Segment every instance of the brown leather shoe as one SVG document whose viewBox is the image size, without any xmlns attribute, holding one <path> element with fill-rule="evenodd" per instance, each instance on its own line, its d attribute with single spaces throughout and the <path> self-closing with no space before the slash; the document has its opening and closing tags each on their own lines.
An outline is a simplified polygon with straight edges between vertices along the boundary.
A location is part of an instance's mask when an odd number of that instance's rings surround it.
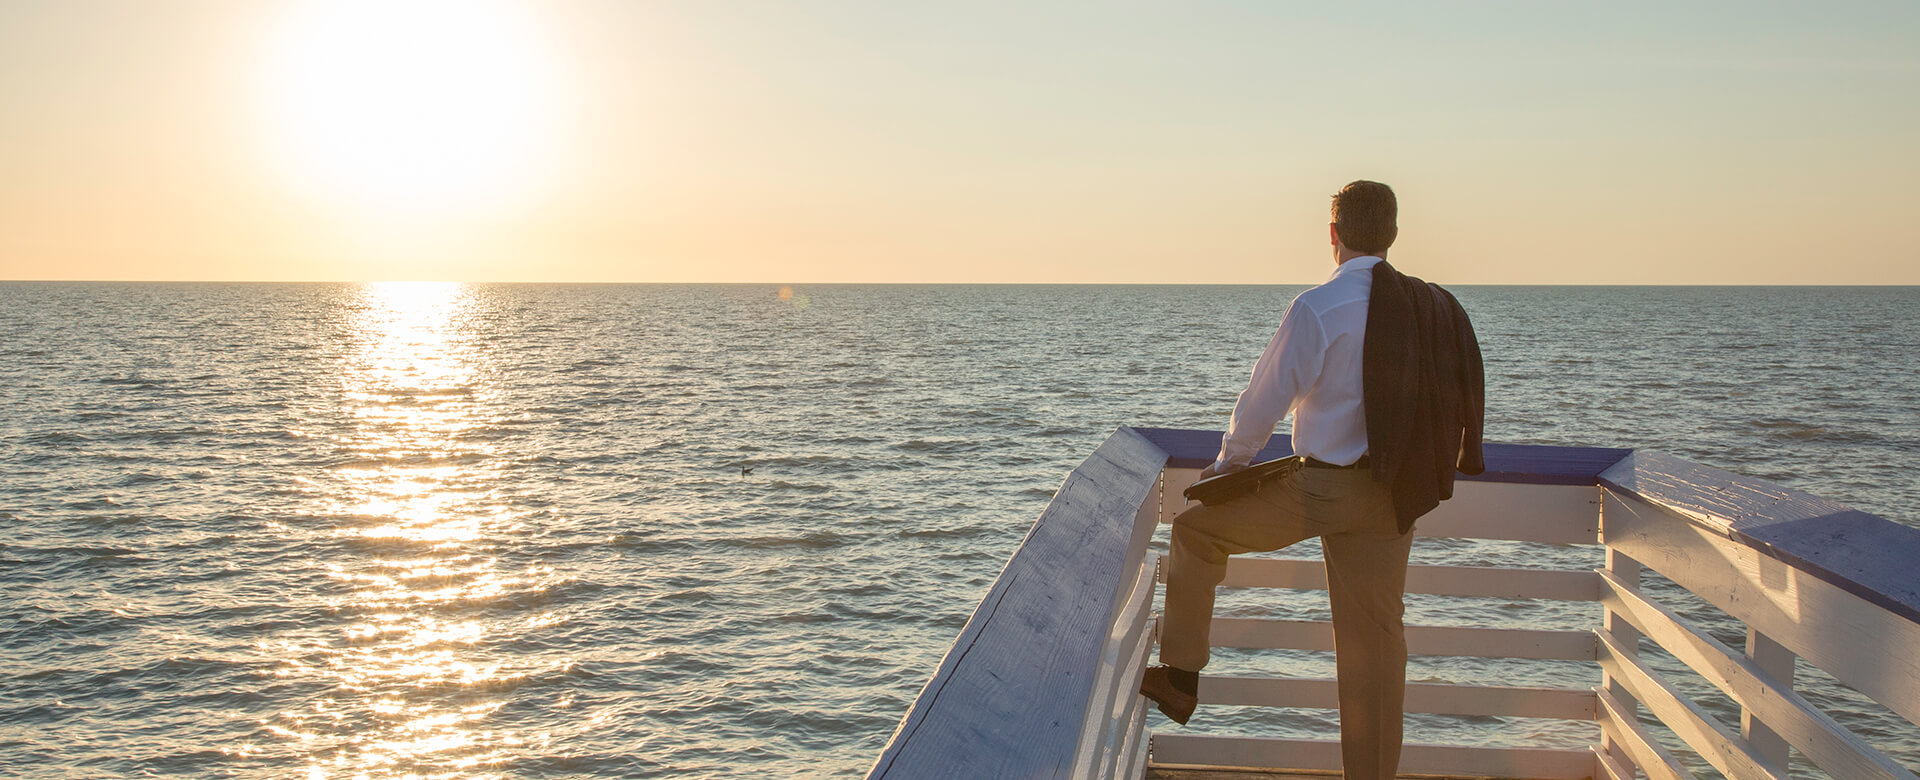
<svg viewBox="0 0 1920 780">
<path fill-rule="evenodd" d="M 1148 667 L 1143 676 L 1140 693 L 1155 702 L 1160 712 L 1178 724 L 1185 726 L 1198 705 L 1197 691 L 1187 691 L 1175 683 L 1170 673 L 1174 668 L 1164 665 Z"/>
</svg>

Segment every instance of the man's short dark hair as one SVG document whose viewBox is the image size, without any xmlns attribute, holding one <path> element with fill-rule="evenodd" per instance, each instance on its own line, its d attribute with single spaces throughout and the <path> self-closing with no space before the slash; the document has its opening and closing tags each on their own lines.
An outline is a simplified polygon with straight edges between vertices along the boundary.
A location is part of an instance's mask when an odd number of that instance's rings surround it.
<svg viewBox="0 0 1920 780">
<path fill-rule="evenodd" d="M 1348 249 L 1371 253 L 1385 252 L 1393 243 L 1397 235 L 1397 199 L 1389 186 L 1379 182 L 1360 180 L 1349 183 L 1332 196 L 1332 220 L 1340 240 Z"/>
</svg>

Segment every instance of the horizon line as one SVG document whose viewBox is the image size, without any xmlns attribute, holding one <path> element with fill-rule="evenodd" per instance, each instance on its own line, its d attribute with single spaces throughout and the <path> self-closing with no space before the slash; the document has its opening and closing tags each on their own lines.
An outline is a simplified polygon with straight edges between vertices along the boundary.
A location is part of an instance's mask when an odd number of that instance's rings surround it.
<svg viewBox="0 0 1920 780">
<path fill-rule="evenodd" d="M 1070 287 L 1079 286 L 1253 287 L 1314 286 L 1326 280 L 1295 282 L 1070 282 L 894 281 L 589 281 L 571 280 L 549 281 L 512 280 L 478 281 L 433 279 L 298 280 L 182 279 L 0 279 L 0 284 L 283 284 L 290 285 L 416 283 L 479 285 L 558 285 L 759 286 L 1038 286 Z M 1852 288 L 1875 287 L 1920 287 L 1920 283 L 1771 283 L 1725 284 L 1603 282 L 1546 283 L 1531 282 L 1447 282 L 1448 287 L 1709 287 L 1732 288 L 1808 287 Z"/>
</svg>

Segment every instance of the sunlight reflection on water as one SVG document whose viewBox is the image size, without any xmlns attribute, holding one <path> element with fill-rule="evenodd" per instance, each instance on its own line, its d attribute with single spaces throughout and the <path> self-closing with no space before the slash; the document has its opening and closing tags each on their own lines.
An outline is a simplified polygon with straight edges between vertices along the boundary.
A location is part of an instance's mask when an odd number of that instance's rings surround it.
<svg viewBox="0 0 1920 780">
<path fill-rule="evenodd" d="M 504 761 L 511 742 L 474 726 L 507 702 L 490 694 L 525 676 L 480 651 L 494 625 L 456 613 L 527 585 L 526 579 L 500 570 L 483 543 L 509 517 L 487 496 L 499 483 L 494 451 L 460 435 L 484 424 L 484 388 L 477 385 L 484 357 L 470 338 L 472 290 L 460 285 L 436 283 L 368 284 L 347 328 L 353 348 L 338 369 L 341 394 L 356 423 L 341 447 L 355 458 L 335 468 L 317 514 L 341 519 L 331 534 L 367 540 L 371 545 L 339 547 L 349 555 L 326 565 L 332 577 L 346 591 L 327 600 L 343 624 L 323 652 L 324 663 L 309 672 L 331 678 L 333 691 L 306 711 L 282 713 L 301 740 L 311 744 L 309 777 L 472 777 Z"/>
</svg>

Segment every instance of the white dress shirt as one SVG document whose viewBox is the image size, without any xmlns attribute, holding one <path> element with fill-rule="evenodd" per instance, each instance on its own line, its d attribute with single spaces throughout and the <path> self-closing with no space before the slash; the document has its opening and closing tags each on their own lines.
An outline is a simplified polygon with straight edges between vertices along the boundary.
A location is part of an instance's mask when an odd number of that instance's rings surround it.
<svg viewBox="0 0 1920 780">
<path fill-rule="evenodd" d="M 1338 465 L 1352 464 L 1368 452 L 1362 377 L 1363 347 L 1373 268 L 1382 258 L 1362 255 L 1339 265 L 1327 281 L 1300 294 L 1289 306 L 1272 341 L 1255 364 L 1247 389 L 1239 395 L 1213 471 L 1224 473 L 1244 468 L 1267 442 L 1279 420 L 1293 412 L 1292 444 L 1294 453 Z"/>
</svg>

